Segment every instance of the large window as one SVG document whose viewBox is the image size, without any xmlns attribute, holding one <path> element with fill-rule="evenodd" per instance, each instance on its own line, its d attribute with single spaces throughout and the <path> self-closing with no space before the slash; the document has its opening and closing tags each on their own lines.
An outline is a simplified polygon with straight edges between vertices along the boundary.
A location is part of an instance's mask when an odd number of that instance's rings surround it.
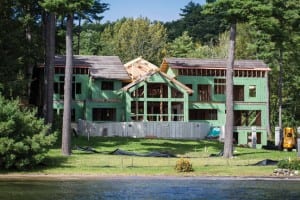
<svg viewBox="0 0 300 200">
<path fill-rule="evenodd" d="M 147 86 L 147 97 L 156 98 L 168 98 L 168 86 L 166 84 L 160 83 L 148 83 Z"/>
<path fill-rule="evenodd" d="M 116 121 L 116 109 L 112 108 L 94 108 L 93 111 L 93 121 Z"/>
<path fill-rule="evenodd" d="M 214 93 L 217 94 L 225 94 L 226 86 L 226 79 L 214 79 Z"/>
<path fill-rule="evenodd" d="M 59 76 L 59 80 L 56 82 L 54 82 L 54 93 L 57 94 L 61 95 L 63 98 L 64 90 L 64 76 Z"/>
<path fill-rule="evenodd" d="M 143 98 L 144 96 L 144 86 L 142 86 L 132 92 L 131 93 L 131 97 L 134 98 Z"/>
<path fill-rule="evenodd" d="M 218 119 L 217 114 L 217 110 L 215 109 L 190 109 L 189 112 L 189 119 L 192 120 L 216 120 Z"/>
<path fill-rule="evenodd" d="M 54 92 L 55 94 L 59 94 L 61 99 L 63 99 L 64 95 L 64 76 L 59 76 L 59 78 L 58 82 L 55 82 L 54 85 Z M 81 82 L 76 82 L 76 78 L 74 75 L 72 78 L 72 99 L 75 99 L 76 95 L 80 95 L 82 93 L 82 89 L 81 86 L 82 88 Z"/>
<path fill-rule="evenodd" d="M 135 121 L 143 121 L 144 119 L 143 120 L 144 108 L 144 102 L 142 101 L 133 101 L 131 102 L 131 106 L 132 120 Z"/>
<path fill-rule="evenodd" d="M 236 101 L 244 101 L 244 86 L 242 85 L 234 85 L 233 90 L 233 100 Z"/>
<path fill-rule="evenodd" d="M 198 91 L 199 97 L 199 101 L 211 101 L 211 85 L 198 85 Z"/>
<path fill-rule="evenodd" d="M 235 120 L 234 125 L 237 126 L 261 126 L 261 111 L 257 110 L 237 110 L 235 111 L 234 112 L 234 118 Z"/>
<path fill-rule="evenodd" d="M 183 98 L 183 93 L 177 89 L 176 89 L 172 87 L 171 90 L 171 97 L 174 98 Z"/>
</svg>

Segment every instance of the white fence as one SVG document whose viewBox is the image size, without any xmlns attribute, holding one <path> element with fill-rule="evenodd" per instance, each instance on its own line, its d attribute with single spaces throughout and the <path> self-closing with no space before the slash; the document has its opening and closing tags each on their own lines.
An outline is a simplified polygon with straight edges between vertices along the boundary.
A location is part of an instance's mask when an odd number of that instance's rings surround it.
<svg viewBox="0 0 300 200">
<path fill-rule="evenodd" d="M 149 137 L 166 138 L 171 138 L 194 139 L 204 139 L 209 132 L 211 126 L 207 123 L 193 122 L 119 122 L 99 123 L 95 123 L 79 119 L 77 129 L 79 135 L 90 136 L 117 136 L 130 137 L 145 138 Z"/>
</svg>

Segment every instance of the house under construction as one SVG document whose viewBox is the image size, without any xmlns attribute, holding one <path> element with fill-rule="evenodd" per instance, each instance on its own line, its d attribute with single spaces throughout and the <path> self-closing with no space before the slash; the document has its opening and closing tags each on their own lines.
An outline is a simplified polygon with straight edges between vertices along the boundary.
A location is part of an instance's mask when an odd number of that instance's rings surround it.
<svg viewBox="0 0 300 200">
<path fill-rule="evenodd" d="M 224 127 L 226 116 L 225 100 L 226 96 L 225 90 L 226 86 L 226 60 L 216 59 L 166 58 L 162 62 L 160 68 L 140 57 L 123 65 L 117 56 L 74 56 L 73 81 L 72 93 L 73 99 L 72 108 L 72 119 L 76 121 L 81 119 L 92 122 L 176 122 L 200 122 L 207 123 L 211 127 Z M 234 85 L 234 138 L 240 144 L 248 144 L 250 136 L 255 128 L 258 148 L 266 144 L 269 127 L 269 109 L 268 74 L 270 70 L 266 64 L 257 60 L 235 60 L 233 81 Z M 54 107 L 57 114 L 62 113 L 63 105 L 63 89 L 65 56 L 56 56 L 54 94 Z"/>
</svg>

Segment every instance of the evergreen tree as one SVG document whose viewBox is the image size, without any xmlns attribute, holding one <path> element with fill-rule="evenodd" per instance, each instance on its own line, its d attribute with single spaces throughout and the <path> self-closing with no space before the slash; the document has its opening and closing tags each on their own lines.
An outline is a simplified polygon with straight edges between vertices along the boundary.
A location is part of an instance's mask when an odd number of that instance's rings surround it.
<svg viewBox="0 0 300 200">
<path fill-rule="evenodd" d="M 67 156 L 71 155 L 71 116 L 72 94 L 71 95 L 72 88 L 72 81 L 73 59 L 73 50 L 72 46 L 73 36 L 72 31 L 73 33 L 73 17 L 75 12 L 87 10 L 91 8 L 93 4 L 93 0 L 61 0 L 57 1 L 47 0 L 43 0 L 43 6 L 50 11 L 59 13 L 67 18 L 66 35 L 66 59 L 64 87 L 64 107 L 63 116 L 62 139 L 62 154 Z"/>
<path fill-rule="evenodd" d="M 266 17 L 270 14 L 271 8 L 270 4 L 266 4 L 264 0 L 254 0 L 256 1 L 248 0 L 220 0 L 209 4 L 206 8 L 206 12 L 217 13 L 223 16 L 226 21 L 230 24 L 230 43 L 228 51 L 228 57 L 226 73 L 226 121 L 225 128 L 224 151 L 224 157 L 229 158 L 233 156 L 233 124 L 234 120 L 233 103 L 233 69 L 235 57 L 236 30 L 236 25 L 238 22 L 255 21 L 257 20 L 264 21 Z"/>
<path fill-rule="evenodd" d="M 49 127 L 44 125 L 43 120 L 36 118 L 36 111 L 32 111 L 26 108 L 20 106 L 20 102 L 16 100 L 12 101 L 7 100 L 2 96 L 0 94 L 0 164 L 0 168 L 5 169 L 12 168 L 23 169 L 33 167 L 39 164 L 43 161 L 48 150 L 53 145 L 56 140 L 56 134 L 49 134 Z"/>
</svg>

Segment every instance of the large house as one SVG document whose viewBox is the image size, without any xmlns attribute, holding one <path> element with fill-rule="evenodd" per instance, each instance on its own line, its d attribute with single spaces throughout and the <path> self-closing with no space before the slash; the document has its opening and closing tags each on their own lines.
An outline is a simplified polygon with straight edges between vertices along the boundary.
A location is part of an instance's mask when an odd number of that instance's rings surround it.
<svg viewBox="0 0 300 200">
<path fill-rule="evenodd" d="M 123 65 L 117 56 L 74 56 L 73 83 L 72 93 L 73 99 L 72 108 L 72 117 L 74 121 L 81 119 L 94 122 L 128 122 L 141 121 L 146 122 L 155 121 L 160 122 L 164 121 L 203 122 L 209 123 L 211 127 L 224 127 L 226 114 L 225 102 L 226 72 L 226 60 L 210 59 L 165 58 L 159 68 L 142 58 L 137 58 Z M 239 60 L 235 62 L 234 71 L 234 138 L 240 144 L 247 144 L 254 127 L 257 137 L 257 148 L 266 145 L 269 122 L 268 71 L 268 66 L 261 61 L 253 60 Z M 65 56 L 56 56 L 54 95 L 54 108 L 57 114 L 62 113 L 63 105 L 63 89 Z"/>
</svg>

